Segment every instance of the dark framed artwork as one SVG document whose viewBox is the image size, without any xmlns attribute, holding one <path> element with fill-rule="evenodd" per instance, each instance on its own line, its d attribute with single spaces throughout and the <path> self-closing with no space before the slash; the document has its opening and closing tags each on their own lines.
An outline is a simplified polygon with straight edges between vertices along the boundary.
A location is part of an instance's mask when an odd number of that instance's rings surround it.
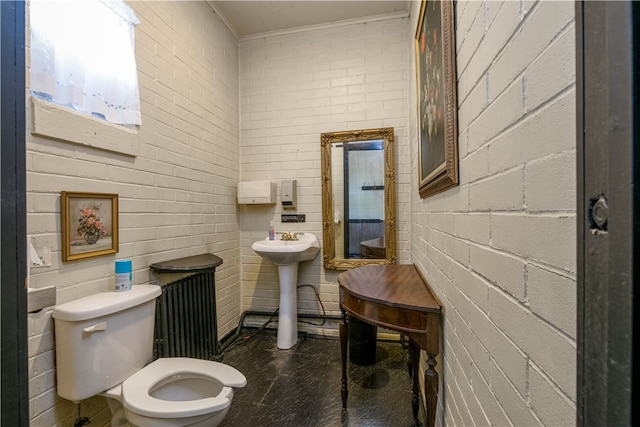
<svg viewBox="0 0 640 427">
<path fill-rule="evenodd" d="M 63 191 L 60 198 L 62 234 L 62 261 L 70 261 L 114 253 L 118 252 L 118 194 L 70 192 Z"/>
<path fill-rule="evenodd" d="M 416 74 L 418 101 L 419 147 L 419 193 L 421 198 L 428 197 L 458 184 L 457 110 L 454 22 L 453 9 L 453 0 L 430 0 L 422 2 L 415 38 L 416 62 Z"/>
</svg>

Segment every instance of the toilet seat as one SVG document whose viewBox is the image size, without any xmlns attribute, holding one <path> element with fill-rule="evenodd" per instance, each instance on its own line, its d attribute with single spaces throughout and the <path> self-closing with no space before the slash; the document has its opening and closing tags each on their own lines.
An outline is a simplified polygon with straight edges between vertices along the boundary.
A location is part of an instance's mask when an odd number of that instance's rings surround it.
<svg viewBox="0 0 640 427">
<path fill-rule="evenodd" d="M 212 361 L 188 358 L 161 358 L 151 363 L 130 377 L 122 383 L 122 404 L 129 410 L 139 415 L 160 418 L 177 418 L 200 415 L 222 410 L 229 406 L 233 391 L 230 387 L 243 387 L 246 383 L 246 378 L 236 369 L 224 364 Z M 150 393 L 157 384 L 170 377 L 178 379 L 191 377 L 202 378 L 218 382 L 223 388 L 217 396 L 193 400 L 174 401 L 155 398 Z"/>
</svg>

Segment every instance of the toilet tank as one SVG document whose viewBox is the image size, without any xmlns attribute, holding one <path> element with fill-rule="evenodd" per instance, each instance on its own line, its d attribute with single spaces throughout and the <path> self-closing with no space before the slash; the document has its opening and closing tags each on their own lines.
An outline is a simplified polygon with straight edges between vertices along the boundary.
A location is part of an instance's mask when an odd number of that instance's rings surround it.
<svg viewBox="0 0 640 427">
<path fill-rule="evenodd" d="M 134 285 L 131 290 L 122 292 L 104 292 L 85 297 L 56 306 L 53 311 L 55 327 L 57 383 L 57 392 L 61 397 L 76 402 L 96 395 L 120 383 L 146 365 L 152 358 L 154 333 L 155 300 L 161 293 L 160 287 L 155 285 Z"/>
</svg>

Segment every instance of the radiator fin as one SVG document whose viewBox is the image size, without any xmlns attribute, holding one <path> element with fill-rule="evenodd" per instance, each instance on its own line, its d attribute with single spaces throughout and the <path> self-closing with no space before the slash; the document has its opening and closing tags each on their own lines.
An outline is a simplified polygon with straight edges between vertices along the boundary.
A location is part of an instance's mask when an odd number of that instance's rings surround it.
<svg viewBox="0 0 640 427">
<path fill-rule="evenodd" d="M 162 357 L 189 357 L 210 360 L 219 354 L 220 345 L 217 336 L 216 298 L 214 272 L 209 272 L 190 276 L 162 287 L 162 293 L 157 299 L 156 305 L 155 328 L 154 359 Z"/>
</svg>

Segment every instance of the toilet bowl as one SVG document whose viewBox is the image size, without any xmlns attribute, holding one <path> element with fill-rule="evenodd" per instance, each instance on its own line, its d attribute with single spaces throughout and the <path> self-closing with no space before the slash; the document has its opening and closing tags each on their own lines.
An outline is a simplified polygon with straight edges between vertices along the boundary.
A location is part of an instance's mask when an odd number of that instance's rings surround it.
<svg viewBox="0 0 640 427">
<path fill-rule="evenodd" d="M 234 393 L 232 387 L 243 387 L 247 383 L 244 375 L 231 366 L 212 361 L 180 357 L 158 359 L 150 363 L 153 350 L 155 301 L 162 291 L 156 285 L 135 285 L 130 291 L 122 292 L 98 293 L 56 306 L 52 315 L 55 320 L 57 391 L 60 396 L 76 403 L 96 395 L 106 396 L 112 413 L 112 427 L 216 427 L 228 412 Z"/>
<path fill-rule="evenodd" d="M 144 427 L 217 426 L 228 412 L 233 394 L 233 387 L 242 387 L 247 384 L 245 377 L 232 367 L 217 362 L 186 358 L 166 358 L 157 360 L 146 366 L 119 385 L 101 395 L 116 400 L 120 405 L 110 402 L 113 415 L 112 427 Z"/>
</svg>

